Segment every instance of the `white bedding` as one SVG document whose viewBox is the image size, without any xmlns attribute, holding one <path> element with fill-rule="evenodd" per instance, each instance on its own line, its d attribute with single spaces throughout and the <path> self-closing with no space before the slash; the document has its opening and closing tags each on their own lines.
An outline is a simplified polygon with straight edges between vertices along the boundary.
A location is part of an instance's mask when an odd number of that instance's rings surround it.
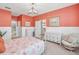
<svg viewBox="0 0 79 59">
<path fill-rule="evenodd" d="M 24 37 L 26 38 L 21 38 L 13 39 L 10 43 L 6 44 L 5 43 L 6 49 L 7 50 L 3 53 L 1 54 L 6 55 L 39 55 L 43 53 L 44 51 L 44 42 L 43 41 L 33 37 Z"/>
</svg>

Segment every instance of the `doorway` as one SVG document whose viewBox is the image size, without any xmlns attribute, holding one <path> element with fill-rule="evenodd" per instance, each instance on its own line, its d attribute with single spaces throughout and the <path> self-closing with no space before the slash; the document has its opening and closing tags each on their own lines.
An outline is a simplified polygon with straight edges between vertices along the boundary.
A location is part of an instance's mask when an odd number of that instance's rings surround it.
<svg viewBox="0 0 79 59">
<path fill-rule="evenodd" d="M 12 20 L 11 25 L 11 27 L 12 31 L 11 29 L 12 34 L 12 38 L 17 38 L 22 36 L 22 35 L 21 22 L 20 21 Z"/>
<path fill-rule="evenodd" d="M 36 38 L 43 39 L 45 34 L 46 28 L 46 20 L 37 20 L 39 21 L 35 21 L 35 36 Z"/>
</svg>

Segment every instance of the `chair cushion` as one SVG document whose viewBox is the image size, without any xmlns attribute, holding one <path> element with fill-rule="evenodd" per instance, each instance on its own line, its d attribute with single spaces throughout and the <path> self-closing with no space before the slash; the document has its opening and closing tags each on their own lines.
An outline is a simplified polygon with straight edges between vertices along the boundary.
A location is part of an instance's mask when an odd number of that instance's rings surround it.
<svg viewBox="0 0 79 59">
<path fill-rule="evenodd" d="M 64 35 L 64 41 L 68 42 L 70 44 L 75 46 L 79 46 L 79 34 L 71 33 L 73 34 Z"/>
<path fill-rule="evenodd" d="M 68 35 L 63 35 L 62 39 L 65 41 L 69 42 L 70 44 L 71 42 L 71 40 L 69 38 L 71 37 Z"/>
</svg>

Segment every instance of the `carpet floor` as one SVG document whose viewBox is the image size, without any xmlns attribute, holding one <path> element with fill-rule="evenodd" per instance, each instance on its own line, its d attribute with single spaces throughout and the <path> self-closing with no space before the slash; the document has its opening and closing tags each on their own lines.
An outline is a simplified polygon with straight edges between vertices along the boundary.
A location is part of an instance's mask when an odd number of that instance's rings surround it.
<svg viewBox="0 0 79 59">
<path fill-rule="evenodd" d="M 73 52 L 66 49 L 62 46 L 58 44 L 49 42 L 46 42 L 45 46 L 46 45 L 45 51 L 43 55 L 78 55 L 79 53 L 79 51 L 73 51 Z"/>
</svg>

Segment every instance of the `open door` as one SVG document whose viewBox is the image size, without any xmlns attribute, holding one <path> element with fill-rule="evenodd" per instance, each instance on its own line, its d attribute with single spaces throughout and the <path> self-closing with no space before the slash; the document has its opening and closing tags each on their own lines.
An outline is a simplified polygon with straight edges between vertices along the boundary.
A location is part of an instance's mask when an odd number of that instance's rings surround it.
<svg viewBox="0 0 79 59">
<path fill-rule="evenodd" d="M 41 20 L 39 20 L 35 22 L 35 37 L 40 38 L 41 38 L 41 35 L 42 31 L 41 33 L 42 29 L 42 24 Z"/>
<path fill-rule="evenodd" d="M 20 21 L 12 20 L 11 25 L 12 37 L 13 38 L 21 37 L 21 26 Z"/>
</svg>

